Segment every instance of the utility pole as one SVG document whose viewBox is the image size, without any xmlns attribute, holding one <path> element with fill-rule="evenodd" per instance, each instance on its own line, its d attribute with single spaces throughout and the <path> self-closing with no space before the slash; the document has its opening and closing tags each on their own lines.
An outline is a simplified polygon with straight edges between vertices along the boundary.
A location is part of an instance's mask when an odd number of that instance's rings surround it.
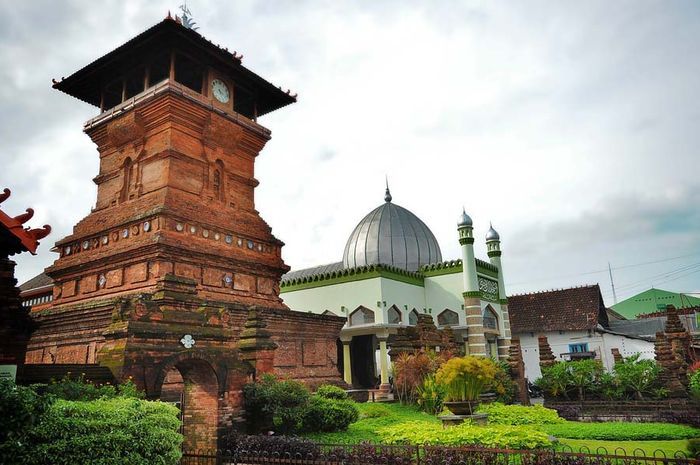
<svg viewBox="0 0 700 465">
<path fill-rule="evenodd" d="M 614 302 L 616 305 L 617 303 L 617 298 L 614 284 L 612 272 L 610 262 L 608 262 L 609 273 L 611 284 Z"/>
</svg>

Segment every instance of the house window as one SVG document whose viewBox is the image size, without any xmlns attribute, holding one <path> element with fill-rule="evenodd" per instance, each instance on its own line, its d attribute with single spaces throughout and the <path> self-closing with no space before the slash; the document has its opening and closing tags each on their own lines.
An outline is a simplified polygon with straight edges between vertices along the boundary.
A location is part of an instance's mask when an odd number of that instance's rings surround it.
<svg viewBox="0 0 700 465">
<path fill-rule="evenodd" d="M 588 352 L 588 343 L 578 343 L 576 344 L 569 344 L 569 352 L 572 353 L 579 353 Z"/>
</svg>

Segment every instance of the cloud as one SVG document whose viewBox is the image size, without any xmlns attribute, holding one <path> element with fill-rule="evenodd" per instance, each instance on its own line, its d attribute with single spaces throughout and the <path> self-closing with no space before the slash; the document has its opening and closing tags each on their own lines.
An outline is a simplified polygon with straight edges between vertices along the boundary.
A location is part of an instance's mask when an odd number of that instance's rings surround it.
<svg viewBox="0 0 700 465">
<path fill-rule="evenodd" d="M 604 274 L 580 275 L 606 266 L 686 254 L 697 250 L 697 174 L 700 170 L 697 92 L 700 59 L 694 47 L 700 40 L 700 11 L 690 2 L 519 2 L 444 1 L 438 4 L 416 1 L 195 1 L 187 2 L 204 37 L 244 54 L 244 64 L 272 82 L 299 93 L 299 102 L 260 119 L 274 134 L 256 163 L 256 207 L 286 245 L 283 258 L 295 268 L 336 261 L 357 221 L 383 201 L 384 175 L 389 174 L 394 201 L 416 213 L 436 233 L 446 259 L 459 256 L 454 219 L 465 205 L 481 238 L 491 219 L 503 238 L 507 281 L 520 290 L 604 279 Z M 56 229 L 43 243 L 38 257 L 19 257 L 18 276 L 24 280 L 53 260 L 49 245 L 67 233 L 94 205 L 98 155 L 92 143 L 80 131 L 82 122 L 95 115 L 96 109 L 51 89 L 50 79 L 68 75 L 160 20 L 177 5 L 168 2 L 106 1 L 98 8 L 91 2 L 74 0 L 67 2 L 24 2 L 12 8 L 0 36 L 0 76 L 5 84 L 0 91 L 1 184 L 14 188 L 11 212 L 31 206 Z M 630 283 L 666 270 L 632 268 L 619 277 Z M 690 276 L 668 284 L 678 290 L 698 289 Z M 476 251 L 486 255 L 481 239 Z"/>
</svg>

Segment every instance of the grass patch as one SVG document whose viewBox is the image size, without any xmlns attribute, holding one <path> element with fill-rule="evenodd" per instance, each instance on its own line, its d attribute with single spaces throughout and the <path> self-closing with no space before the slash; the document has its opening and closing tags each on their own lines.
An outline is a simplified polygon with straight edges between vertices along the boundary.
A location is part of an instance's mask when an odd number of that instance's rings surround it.
<svg viewBox="0 0 700 465">
<path fill-rule="evenodd" d="M 424 422 L 428 425 L 441 425 L 440 421 L 435 417 L 419 410 L 415 407 L 403 405 L 396 403 L 377 404 L 369 403 L 360 403 L 356 405 L 360 413 L 360 420 L 350 425 L 347 431 L 328 433 L 312 433 L 304 436 L 318 442 L 333 444 L 357 443 L 364 441 L 377 442 L 381 439 L 376 435 L 379 429 L 401 423 L 412 421 Z"/>
<path fill-rule="evenodd" d="M 622 448 L 627 455 L 635 455 L 635 450 L 640 449 L 647 456 L 660 456 L 662 451 L 668 457 L 673 457 L 677 451 L 686 452 L 687 450 L 688 440 L 646 441 L 613 441 L 591 440 L 567 439 L 560 439 L 560 445 L 568 446 L 575 452 L 579 452 L 581 448 L 586 447 L 593 453 L 600 453 L 604 454 L 606 449 L 609 454 L 623 455 L 622 451 L 615 449 Z M 638 450 L 636 455 L 641 455 Z M 562 449 L 562 447 L 557 447 L 557 449 Z"/>
<path fill-rule="evenodd" d="M 688 439 L 700 436 L 700 429 L 680 424 L 656 423 L 611 422 L 589 423 L 568 421 L 564 423 L 539 426 L 542 430 L 558 438 L 575 439 L 592 439 L 608 441 L 647 441 Z"/>
</svg>

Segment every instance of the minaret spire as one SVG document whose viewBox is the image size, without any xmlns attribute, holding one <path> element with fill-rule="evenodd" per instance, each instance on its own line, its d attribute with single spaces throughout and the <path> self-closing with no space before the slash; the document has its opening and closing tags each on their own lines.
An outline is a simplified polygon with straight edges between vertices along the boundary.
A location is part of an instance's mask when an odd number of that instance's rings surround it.
<svg viewBox="0 0 700 465">
<path fill-rule="evenodd" d="M 392 197 L 390 191 L 388 183 L 388 176 L 385 175 L 386 187 L 385 193 L 385 197 L 384 198 L 387 203 L 392 201 Z"/>
</svg>

